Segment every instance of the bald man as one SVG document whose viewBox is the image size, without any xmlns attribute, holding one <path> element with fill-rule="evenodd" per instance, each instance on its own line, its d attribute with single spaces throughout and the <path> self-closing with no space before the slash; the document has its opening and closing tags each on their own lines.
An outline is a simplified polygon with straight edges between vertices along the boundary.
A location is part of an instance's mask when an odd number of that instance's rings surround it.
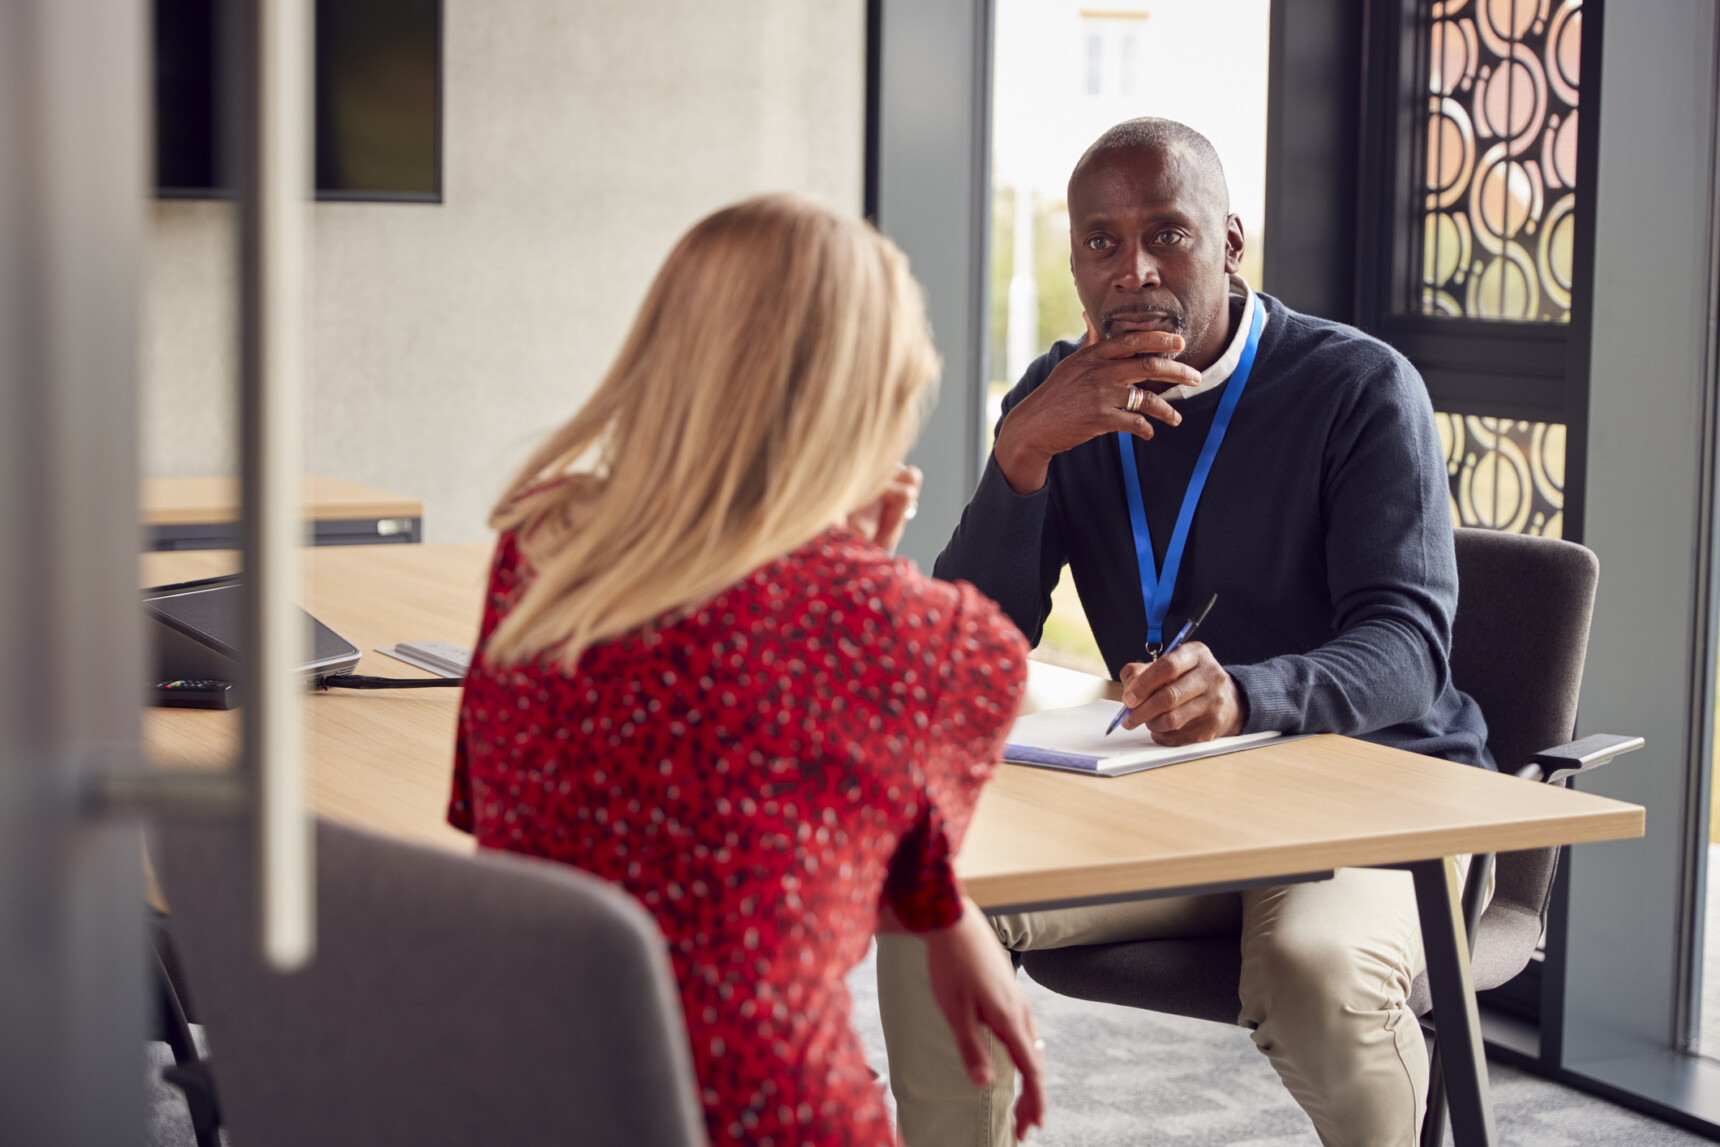
<svg viewBox="0 0 1720 1147">
<path fill-rule="evenodd" d="M 1084 153 L 1069 181 L 1072 274 L 1088 320 L 1085 340 L 1056 342 L 1007 395 L 987 471 L 934 572 L 939 578 L 968 580 L 993 597 L 1037 644 L 1062 567 L 1067 563 L 1099 646 L 1132 711 L 1124 724 L 1176 745 L 1247 732 L 1338 733 L 1490 768 L 1479 708 L 1451 685 L 1447 662 L 1457 583 L 1443 456 L 1425 386 L 1405 358 L 1357 330 L 1297 313 L 1240 280 L 1244 235 L 1212 144 L 1181 123 L 1143 118 L 1110 129 Z M 1403 872 L 1343 869 L 1329 882 L 1001 917 L 992 921 L 1003 945 L 1018 950 L 1152 938 L 1237 935 L 1242 955 L 1239 1018 L 1330 1147 L 1415 1144 L 1427 1090 L 1427 1054 L 1407 994 L 1424 965 L 1411 878 Z M 1009 1143 L 1010 1059 L 994 1050 L 995 1084 L 980 1089 L 932 1001 L 923 958 L 911 937 L 880 937 L 879 984 L 893 1089 L 907 1147 Z M 1198 640 L 1157 658 L 1164 642 L 1215 592 Z"/>
</svg>

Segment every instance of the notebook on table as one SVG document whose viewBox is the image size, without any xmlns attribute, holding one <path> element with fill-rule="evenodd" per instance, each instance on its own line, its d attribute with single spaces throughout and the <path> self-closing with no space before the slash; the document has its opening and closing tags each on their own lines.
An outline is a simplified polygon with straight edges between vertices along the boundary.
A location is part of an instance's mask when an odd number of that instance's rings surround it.
<svg viewBox="0 0 1720 1147">
<path fill-rule="evenodd" d="M 1003 758 L 1006 762 L 1106 776 L 1116 776 L 1242 750 L 1283 738 L 1278 732 L 1246 734 L 1185 746 L 1168 746 L 1157 743 L 1146 728 L 1131 730 L 1120 727 L 1108 737 L 1104 731 L 1120 706 L 1117 701 L 1103 700 L 1080 706 L 1045 710 L 1018 718 L 1011 729 Z"/>
</svg>

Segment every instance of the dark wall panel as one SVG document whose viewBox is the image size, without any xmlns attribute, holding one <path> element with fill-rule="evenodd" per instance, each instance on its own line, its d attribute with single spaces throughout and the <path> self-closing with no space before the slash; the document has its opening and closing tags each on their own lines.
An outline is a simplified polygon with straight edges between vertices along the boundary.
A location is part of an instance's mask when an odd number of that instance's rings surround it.
<svg viewBox="0 0 1720 1147">
<path fill-rule="evenodd" d="M 1355 251 L 1358 190 L 1357 170 L 1364 25 L 1364 0 L 1276 0 L 1272 3 L 1263 287 L 1298 310 L 1350 323 L 1355 319 Z"/>
</svg>

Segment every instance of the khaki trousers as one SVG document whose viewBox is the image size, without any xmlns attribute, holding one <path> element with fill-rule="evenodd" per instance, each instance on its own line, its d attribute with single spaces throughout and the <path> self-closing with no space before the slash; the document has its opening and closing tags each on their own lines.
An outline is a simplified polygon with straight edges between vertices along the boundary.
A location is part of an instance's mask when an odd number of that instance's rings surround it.
<svg viewBox="0 0 1720 1147">
<path fill-rule="evenodd" d="M 1406 1003 L 1413 981 L 1425 968 L 1411 875 L 1401 871 L 1343 868 L 1331 880 L 1246 891 L 995 917 L 992 922 L 1004 947 L 1018 951 L 1129 940 L 1238 935 L 1242 953 L 1239 1024 L 1246 1027 L 1328 1147 L 1415 1147 L 1426 1099 L 1429 1065 L 1419 1024 Z M 975 1088 L 967 1078 L 952 1036 L 932 997 L 922 941 L 904 933 L 878 936 L 878 987 L 893 1092 L 906 1147 L 1005 1147 L 1014 1142 L 1009 1111 L 1014 1093 L 1015 1070 L 1001 1044 L 991 1039 L 996 1081 L 990 1088 Z M 1460 882 L 1469 862 L 1463 856 L 1458 863 Z"/>
</svg>

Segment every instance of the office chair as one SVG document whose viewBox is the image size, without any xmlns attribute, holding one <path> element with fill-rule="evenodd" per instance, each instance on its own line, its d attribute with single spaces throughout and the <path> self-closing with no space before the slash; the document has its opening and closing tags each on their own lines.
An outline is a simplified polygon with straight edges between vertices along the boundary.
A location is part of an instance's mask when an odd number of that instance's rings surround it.
<svg viewBox="0 0 1720 1147">
<path fill-rule="evenodd" d="M 1501 770 L 1532 780 L 1563 785 L 1569 776 L 1641 746 L 1642 738 L 1600 734 L 1571 743 L 1599 564 L 1591 550 L 1559 540 L 1476 529 L 1455 530 L 1460 592 L 1450 658 L 1453 683 L 1476 700 L 1488 722 L 1488 746 Z M 1023 952 L 1019 960 L 1034 980 L 1059 994 L 1232 1024 L 1239 1015 L 1240 952 L 1234 937 L 1131 942 Z M 1497 854 L 1495 895 L 1476 921 L 1490 856 L 1473 859 L 1464 901 L 1476 990 L 1496 987 L 1522 972 L 1539 944 L 1560 848 Z M 1443 1084 L 1436 1042 L 1422 1144 L 1437 1145 L 1443 1140 L 1445 1114 Z M 1426 974 L 1415 980 L 1409 1002 L 1418 1016 L 1432 1009 Z"/>
<path fill-rule="evenodd" d="M 207 1038 L 222 1122 L 236 1142 L 252 1147 L 275 1145 L 462 1147 L 475 1143 L 571 1143 L 625 1147 L 689 1147 L 706 1142 L 677 994 L 660 934 L 647 913 L 621 891 L 566 866 L 500 854 L 457 855 L 421 848 L 320 821 L 316 829 L 318 952 L 308 969 L 283 976 L 265 969 L 256 951 L 252 889 L 241 834 L 229 825 L 175 824 L 161 828 L 155 853 L 172 914 L 171 927 Z"/>
</svg>

